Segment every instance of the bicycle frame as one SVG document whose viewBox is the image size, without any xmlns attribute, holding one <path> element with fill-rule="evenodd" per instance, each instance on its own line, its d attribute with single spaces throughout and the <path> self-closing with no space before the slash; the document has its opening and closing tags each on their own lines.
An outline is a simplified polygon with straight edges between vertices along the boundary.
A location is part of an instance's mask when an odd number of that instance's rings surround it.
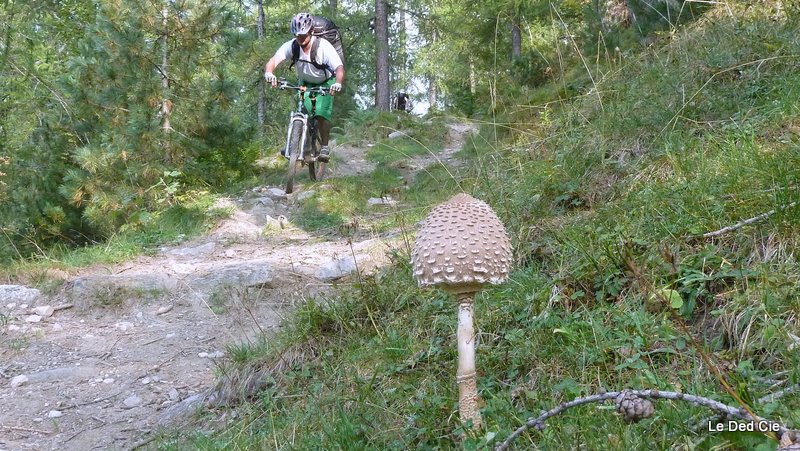
<svg viewBox="0 0 800 451">
<path fill-rule="evenodd" d="M 294 178 L 296 174 L 298 162 L 301 166 L 307 166 L 311 180 L 315 181 L 321 178 L 325 167 L 325 163 L 317 161 L 317 152 L 319 151 L 320 137 L 317 131 L 316 116 L 316 97 L 330 94 L 322 87 L 310 87 L 289 84 L 284 78 L 280 80 L 280 89 L 289 89 L 298 91 L 296 111 L 289 113 L 289 126 L 287 130 L 287 139 L 283 154 L 289 161 L 287 173 L 286 194 L 292 193 L 294 188 Z M 312 104 L 310 111 L 306 111 L 304 107 L 304 96 L 308 94 Z"/>
<path fill-rule="evenodd" d="M 309 137 L 309 127 L 315 126 L 309 123 L 309 118 L 313 118 L 316 116 L 305 112 L 303 94 L 306 93 L 322 95 L 327 95 L 323 88 L 307 88 L 303 86 L 295 86 L 291 85 L 283 79 L 280 79 L 280 89 L 294 89 L 299 91 L 296 110 L 289 113 L 289 125 L 287 131 L 287 138 L 283 153 L 286 158 L 290 157 L 291 148 L 289 148 L 292 128 L 294 123 L 299 121 L 303 124 L 300 145 L 300 153 L 297 157 L 298 161 L 304 161 L 307 140 Z"/>
</svg>

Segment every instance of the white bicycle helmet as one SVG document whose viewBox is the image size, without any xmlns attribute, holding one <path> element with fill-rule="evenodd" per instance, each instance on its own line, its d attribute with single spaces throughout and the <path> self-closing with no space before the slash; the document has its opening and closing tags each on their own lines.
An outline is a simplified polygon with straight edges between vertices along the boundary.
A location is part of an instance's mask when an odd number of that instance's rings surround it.
<svg viewBox="0 0 800 451">
<path fill-rule="evenodd" d="M 292 20 L 290 26 L 290 32 L 295 36 L 303 35 L 310 33 L 312 26 L 312 16 L 308 13 L 303 12 L 295 15 Z"/>
</svg>

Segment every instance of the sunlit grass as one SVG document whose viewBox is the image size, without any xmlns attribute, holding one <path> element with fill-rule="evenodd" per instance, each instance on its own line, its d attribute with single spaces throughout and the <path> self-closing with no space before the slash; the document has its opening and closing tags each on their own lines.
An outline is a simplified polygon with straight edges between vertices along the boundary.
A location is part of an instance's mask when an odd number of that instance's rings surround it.
<svg viewBox="0 0 800 451">
<path fill-rule="evenodd" d="M 182 242 L 206 232 L 222 218 L 229 215 L 231 211 L 213 206 L 217 197 L 207 192 L 194 192 L 182 197 L 172 206 L 148 216 L 145 222 L 125 228 L 102 242 L 93 243 L 80 247 L 56 246 L 42 251 L 30 259 L 18 260 L 3 269 L 6 274 L 18 274 L 35 273 L 48 268 L 59 268 L 67 270 L 83 267 L 94 264 L 111 264 L 129 260 L 139 255 L 150 253 L 160 246 Z"/>
</svg>

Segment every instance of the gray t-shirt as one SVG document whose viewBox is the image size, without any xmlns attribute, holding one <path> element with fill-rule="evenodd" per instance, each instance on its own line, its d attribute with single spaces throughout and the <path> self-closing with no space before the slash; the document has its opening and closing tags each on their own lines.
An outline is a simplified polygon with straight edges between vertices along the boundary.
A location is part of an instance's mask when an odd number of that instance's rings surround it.
<svg viewBox="0 0 800 451">
<path fill-rule="evenodd" d="M 310 55 L 301 48 L 299 58 L 295 66 L 299 80 L 311 83 L 321 83 L 327 80 L 332 74 L 327 73 L 325 69 L 317 69 L 312 63 L 303 61 L 310 61 Z M 321 39 L 317 50 L 316 59 L 317 63 L 328 67 L 332 70 L 334 70 L 343 64 L 338 54 L 331 43 L 314 35 L 311 39 Z M 292 55 L 292 44 L 296 39 L 292 39 L 282 45 L 275 54 L 277 61 L 276 66 L 285 60 L 291 61 Z M 313 47 L 313 40 L 311 44 Z"/>
</svg>

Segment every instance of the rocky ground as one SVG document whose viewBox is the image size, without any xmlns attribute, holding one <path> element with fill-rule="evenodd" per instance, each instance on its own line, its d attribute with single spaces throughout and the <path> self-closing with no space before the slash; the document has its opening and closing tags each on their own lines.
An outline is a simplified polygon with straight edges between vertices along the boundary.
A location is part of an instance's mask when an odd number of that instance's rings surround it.
<svg viewBox="0 0 800 451">
<path fill-rule="evenodd" d="M 330 291 L 359 272 L 368 273 L 387 264 L 387 251 L 403 243 L 397 232 L 348 240 L 337 236 L 312 235 L 291 225 L 292 212 L 309 194 L 301 188 L 289 197 L 276 187 L 259 187 L 223 203 L 233 211 L 211 234 L 120 265 L 85 268 L 73 274 L 54 273 L 49 276 L 65 280 L 62 288 L 48 294 L 23 285 L 0 284 L 0 450 L 134 449 L 143 444 L 171 415 L 164 415 L 214 386 L 215 367 L 226 358 L 228 346 L 253 339 L 278 327 L 294 305 L 306 298 Z M 429 155 L 407 164 L 410 172 L 441 160 L 449 161 L 474 127 L 454 125 L 440 156 Z M 331 164 L 329 177 L 365 173 L 375 168 L 364 159 L 364 149 L 341 147 L 337 154 L 350 164 Z M 374 208 L 391 208 L 391 201 L 374 199 Z"/>
</svg>

